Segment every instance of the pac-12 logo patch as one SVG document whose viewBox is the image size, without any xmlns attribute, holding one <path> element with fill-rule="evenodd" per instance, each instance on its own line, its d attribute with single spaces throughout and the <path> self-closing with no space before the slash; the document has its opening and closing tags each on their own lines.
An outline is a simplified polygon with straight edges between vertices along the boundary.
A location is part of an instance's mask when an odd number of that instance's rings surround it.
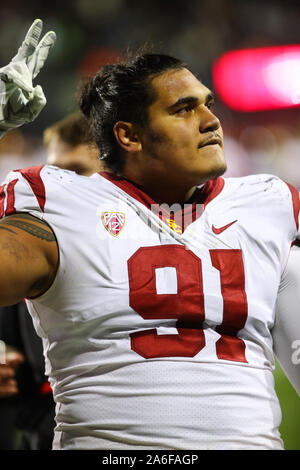
<svg viewBox="0 0 300 470">
<path fill-rule="evenodd" d="M 125 224 L 125 214 L 121 212 L 108 212 L 108 211 L 102 213 L 102 221 L 104 226 L 109 233 L 115 237 L 119 235 Z"/>
</svg>

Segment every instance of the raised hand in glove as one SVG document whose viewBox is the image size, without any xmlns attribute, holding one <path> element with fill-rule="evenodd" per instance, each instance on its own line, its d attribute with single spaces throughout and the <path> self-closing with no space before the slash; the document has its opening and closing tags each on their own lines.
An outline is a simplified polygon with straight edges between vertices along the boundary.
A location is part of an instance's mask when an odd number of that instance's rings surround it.
<svg viewBox="0 0 300 470">
<path fill-rule="evenodd" d="M 43 27 L 43 23 L 40 19 L 36 19 L 31 26 L 27 33 L 25 38 L 16 55 L 7 66 L 0 68 L 0 137 L 7 131 L 18 127 L 35 119 L 46 104 L 46 98 L 40 85 L 33 87 L 33 80 L 37 75 L 43 66 L 47 58 L 49 51 L 54 44 L 56 39 L 56 34 L 52 31 L 46 33 L 40 41 L 40 37 Z"/>
</svg>

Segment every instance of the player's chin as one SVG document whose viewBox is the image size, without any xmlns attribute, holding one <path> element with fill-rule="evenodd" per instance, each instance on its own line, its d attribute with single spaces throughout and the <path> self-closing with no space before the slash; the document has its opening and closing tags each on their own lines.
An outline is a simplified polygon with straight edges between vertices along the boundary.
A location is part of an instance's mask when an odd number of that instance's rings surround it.
<svg viewBox="0 0 300 470">
<path fill-rule="evenodd" d="M 227 168 L 227 165 L 225 160 L 221 162 L 216 166 L 216 167 L 212 169 L 212 174 L 211 179 L 214 178 L 218 177 L 222 175 L 226 172 Z"/>
<path fill-rule="evenodd" d="M 199 171 L 195 172 L 195 177 L 197 172 L 198 185 L 206 182 L 209 180 L 214 179 L 218 177 L 223 175 L 226 171 L 227 167 L 225 159 L 215 159 L 217 160 L 213 162 L 209 162 L 207 165 L 201 167 L 201 170 L 199 167 Z"/>
</svg>

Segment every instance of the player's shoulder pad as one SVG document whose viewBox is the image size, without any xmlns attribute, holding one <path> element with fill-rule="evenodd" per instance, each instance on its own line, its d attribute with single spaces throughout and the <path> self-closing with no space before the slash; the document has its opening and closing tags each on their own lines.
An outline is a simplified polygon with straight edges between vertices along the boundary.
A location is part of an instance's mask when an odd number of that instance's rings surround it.
<svg viewBox="0 0 300 470">
<path fill-rule="evenodd" d="M 280 216 L 280 214 L 290 214 L 291 218 L 297 229 L 298 232 L 299 228 L 300 200 L 299 191 L 293 186 L 279 177 L 272 174 L 258 174 L 240 178 L 240 184 L 247 184 L 247 192 L 250 194 L 253 190 L 261 202 L 266 204 L 272 211 L 276 210 Z"/>
<path fill-rule="evenodd" d="M 57 167 L 58 166 L 50 165 L 44 165 L 42 166 L 41 175 L 42 177 L 46 182 L 47 180 L 52 181 L 57 181 L 57 182 L 62 184 L 67 182 L 71 182 L 75 179 L 85 178 L 73 171 Z"/>
<path fill-rule="evenodd" d="M 34 166 L 9 172 L 6 178 L 0 187 L 0 218 L 10 215 L 16 212 L 29 212 L 39 216 L 39 213 L 43 213 L 47 199 L 47 195 L 52 194 L 56 195 L 60 188 L 66 183 L 72 182 L 77 177 L 81 177 L 74 172 L 66 170 L 64 170 L 54 166 L 44 165 L 39 166 Z"/>
<path fill-rule="evenodd" d="M 272 174 L 254 174 L 248 176 L 233 178 L 227 178 L 228 183 L 235 186 L 239 191 L 243 188 L 247 191 L 260 193 L 266 196 L 271 196 L 275 198 L 277 197 L 282 200 L 283 198 L 289 200 L 290 198 L 292 186 L 287 183 L 277 176 Z"/>
</svg>

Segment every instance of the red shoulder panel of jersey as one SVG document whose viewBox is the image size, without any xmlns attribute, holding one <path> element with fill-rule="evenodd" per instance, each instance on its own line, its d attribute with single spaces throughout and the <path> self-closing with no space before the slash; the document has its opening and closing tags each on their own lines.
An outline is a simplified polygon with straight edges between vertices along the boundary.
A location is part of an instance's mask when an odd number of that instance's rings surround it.
<svg viewBox="0 0 300 470">
<path fill-rule="evenodd" d="M 292 197 L 293 207 L 294 217 L 297 229 L 297 232 L 299 229 L 299 222 L 300 204 L 300 200 L 299 193 L 293 186 L 286 182 L 287 185 L 291 192 Z"/>
<path fill-rule="evenodd" d="M 16 212 L 15 205 L 14 207 L 15 202 L 14 187 L 18 180 L 17 178 L 8 183 L 1 186 L 0 187 L 0 219 L 4 216 L 8 216 L 13 214 Z M 4 212 L 5 190 L 6 192 L 7 198 L 7 202 L 5 212 Z"/>
<path fill-rule="evenodd" d="M 21 173 L 23 177 L 27 180 L 35 196 L 42 211 L 44 211 L 44 207 L 46 199 L 46 193 L 44 184 L 40 175 L 41 170 L 45 165 L 35 166 L 24 169 L 17 170 L 13 170 Z"/>
</svg>

